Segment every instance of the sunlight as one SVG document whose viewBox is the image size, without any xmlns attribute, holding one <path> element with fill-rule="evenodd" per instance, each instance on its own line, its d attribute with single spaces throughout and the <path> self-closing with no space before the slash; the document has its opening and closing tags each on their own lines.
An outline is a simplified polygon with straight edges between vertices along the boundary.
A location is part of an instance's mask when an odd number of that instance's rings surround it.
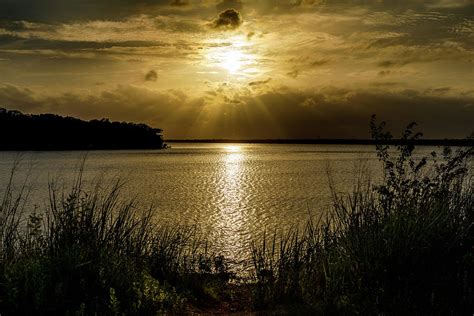
<svg viewBox="0 0 474 316">
<path fill-rule="evenodd" d="M 224 147 L 224 149 L 226 152 L 233 153 L 237 153 L 241 151 L 241 147 L 237 145 L 228 145 Z"/>
<path fill-rule="evenodd" d="M 216 224 L 217 228 L 222 232 L 222 238 L 228 250 L 227 256 L 233 258 L 237 254 L 242 246 L 242 238 L 240 233 L 244 228 L 244 215 L 241 211 L 245 189 L 242 185 L 242 180 L 244 176 L 244 172 L 243 163 L 245 159 L 245 154 L 240 146 L 232 145 L 226 145 L 222 156 L 220 173 L 219 177 L 218 194 L 220 196 L 218 206 L 219 212 L 218 221 Z"/>
<path fill-rule="evenodd" d="M 216 67 L 226 71 L 230 75 L 236 76 L 237 75 L 247 75 L 250 73 L 254 73 L 258 72 L 258 69 L 255 55 L 250 52 L 250 50 L 252 43 L 239 36 L 226 39 L 220 39 L 213 42 L 213 46 L 206 52 L 206 67 Z"/>
<path fill-rule="evenodd" d="M 220 58 L 221 58 L 220 66 L 228 71 L 229 73 L 234 74 L 238 72 L 242 67 L 244 64 L 244 55 L 239 51 L 234 51 L 230 50 L 223 53 L 222 54 Z"/>
</svg>

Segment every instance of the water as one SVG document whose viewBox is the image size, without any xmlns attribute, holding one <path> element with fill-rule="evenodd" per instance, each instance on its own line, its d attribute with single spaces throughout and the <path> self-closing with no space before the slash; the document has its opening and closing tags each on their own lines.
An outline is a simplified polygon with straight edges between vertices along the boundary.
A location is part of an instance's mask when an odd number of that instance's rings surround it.
<svg viewBox="0 0 474 316">
<path fill-rule="evenodd" d="M 348 191 L 353 187 L 358 169 L 365 168 L 377 178 L 382 170 L 372 146 L 311 145 L 219 144 L 175 144 L 167 151 L 95 151 L 87 154 L 85 176 L 88 180 L 104 178 L 111 181 L 115 176 L 127 181 L 122 193 L 128 198 L 136 197 L 143 207 L 154 205 L 156 220 L 162 223 L 197 225 L 209 236 L 215 250 L 235 260 L 245 257 L 249 242 L 262 234 L 264 230 L 271 231 L 301 225 L 311 216 L 316 217 L 331 206 L 330 178 L 338 191 Z M 84 153 L 80 152 L 29 152 L 22 154 L 22 166 L 17 178 L 17 183 L 29 172 L 31 189 L 30 204 L 42 205 L 46 202 L 48 182 L 53 180 L 66 187 L 72 183 Z M 0 197 L 12 166 L 19 154 L 14 152 L 0 152 Z M 429 153 L 434 148 L 423 148 L 423 154 Z"/>
</svg>

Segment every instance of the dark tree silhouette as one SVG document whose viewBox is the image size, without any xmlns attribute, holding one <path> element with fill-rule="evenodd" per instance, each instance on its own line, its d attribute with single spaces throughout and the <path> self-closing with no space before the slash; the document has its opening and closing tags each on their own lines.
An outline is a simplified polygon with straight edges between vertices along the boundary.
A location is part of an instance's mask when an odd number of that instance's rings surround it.
<svg viewBox="0 0 474 316">
<path fill-rule="evenodd" d="M 30 115 L 16 111 L 0 108 L 0 150 L 80 150 L 111 149 L 160 149 L 165 147 L 161 129 L 153 128 L 147 125 L 123 122 L 112 122 L 107 119 L 86 121 L 75 118 L 49 114 Z"/>
</svg>

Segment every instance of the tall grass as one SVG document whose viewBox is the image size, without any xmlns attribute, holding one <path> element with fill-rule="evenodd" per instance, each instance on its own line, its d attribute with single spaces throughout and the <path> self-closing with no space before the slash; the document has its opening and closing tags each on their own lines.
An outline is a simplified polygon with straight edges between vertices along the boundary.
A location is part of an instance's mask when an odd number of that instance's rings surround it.
<svg viewBox="0 0 474 316">
<path fill-rule="evenodd" d="M 292 230 L 284 235 L 267 238 L 252 246 L 256 285 L 255 290 L 256 302 L 259 308 L 270 308 L 278 304 L 289 310 L 301 309 L 326 314 L 439 314 L 471 314 L 474 310 L 474 196 L 470 160 L 473 155 L 473 148 L 455 151 L 445 149 L 440 160 L 434 152 L 431 160 L 414 158 L 414 141 L 422 135 L 413 133 L 414 124 L 410 124 L 402 136 L 403 144 L 397 147 L 398 155 L 392 157 L 388 146 L 377 145 L 377 153 L 384 167 L 384 177 L 382 184 L 376 185 L 367 180 L 359 182 L 352 193 L 345 195 L 338 194 L 334 189 L 334 210 L 326 217 L 315 222 L 309 221 L 303 231 Z M 374 139 L 389 140 L 391 135 L 385 132 L 383 123 L 377 126 L 374 118 L 371 125 Z"/>
<path fill-rule="evenodd" d="M 25 218 L 22 211 L 26 197 L 24 190 L 15 191 L 12 186 L 14 171 L 9 181 L 0 210 L 1 229 L 0 292 L 0 312 L 7 314 L 152 314 L 168 311 L 183 311 L 198 300 L 211 301 L 216 297 L 209 294 L 215 286 L 226 283 L 231 275 L 222 262 L 222 258 L 208 252 L 205 241 L 199 237 L 199 230 L 189 227 L 172 227 L 155 225 L 152 216 L 152 209 L 140 210 L 134 200 L 125 202 L 120 199 L 122 183 L 118 180 L 107 189 L 99 182 L 87 189 L 82 181 L 82 168 L 70 191 L 66 194 L 53 185 L 49 186 L 49 206 L 41 211 L 36 209 Z"/>
</svg>

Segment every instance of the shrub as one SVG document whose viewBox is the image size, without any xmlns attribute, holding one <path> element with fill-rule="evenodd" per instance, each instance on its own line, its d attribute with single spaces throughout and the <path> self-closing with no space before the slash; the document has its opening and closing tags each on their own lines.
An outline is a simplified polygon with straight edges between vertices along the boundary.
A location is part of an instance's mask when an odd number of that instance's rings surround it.
<svg viewBox="0 0 474 316">
<path fill-rule="evenodd" d="M 184 311 L 189 305 L 197 302 L 197 298 L 208 299 L 206 291 L 210 285 L 227 283 L 230 273 L 225 270 L 220 271 L 215 263 L 221 258 L 206 251 L 196 229 L 185 227 L 172 228 L 153 224 L 152 209 L 144 211 L 138 208 L 135 201 L 123 201 L 120 197 L 122 183 L 118 180 L 107 190 L 103 189 L 100 182 L 87 191 L 82 182 L 82 169 L 68 194 L 59 191 L 54 185 L 50 185 L 49 207 L 42 212 L 34 211 L 24 220 L 21 211 L 26 197 L 22 190 L 14 197 L 12 185 L 7 188 L 0 210 L 1 232 L 0 311 L 9 314 L 154 314 L 166 311 Z"/>
<path fill-rule="evenodd" d="M 413 133 L 414 124 L 410 124 L 402 136 L 401 145 L 397 146 L 398 155 L 394 157 L 383 141 L 391 139 L 391 134 L 384 131 L 384 123 L 377 125 L 373 117 L 371 127 L 374 139 L 378 141 L 377 154 L 384 167 L 384 177 L 381 184 L 376 185 L 363 178 L 349 195 L 337 194 L 333 188 L 334 202 L 333 210 L 327 217 L 316 222 L 310 221 L 300 234 L 296 229 L 278 238 L 266 239 L 253 245 L 253 255 L 256 285 L 255 289 L 256 301 L 261 307 L 268 307 L 280 302 L 288 308 L 300 307 L 329 314 L 336 313 L 359 314 L 389 314 L 412 313 L 472 314 L 474 310 L 474 260 L 473 218 L 474 195 L 469 164 L 473 155 L 473 148 L 459 149 L 454 152 L 447 147 L 443 152 L 441 161 L 434 152 L 429 162 L 427 158 L 418 159 L 414 157 L 414 143 L 422 135 Z"/>
</svg>

